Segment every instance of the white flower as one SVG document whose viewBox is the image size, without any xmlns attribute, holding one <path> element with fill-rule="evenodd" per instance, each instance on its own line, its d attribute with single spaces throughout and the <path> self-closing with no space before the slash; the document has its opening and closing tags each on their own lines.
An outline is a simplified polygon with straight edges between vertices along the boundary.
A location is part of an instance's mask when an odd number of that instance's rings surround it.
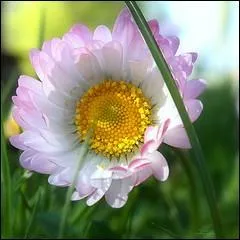
<svg viewBox="0 0 240 240">
<path fill-rule="evenodd" d="M 87 198 L 87 204 L 92 205 L 98 201 L 104 196 L 109 205 L 116 208 L 122 207 L 127 202 L 128 194 L 131 190 L 152 175 L 162 181 L 167 179 L 169 172 L 167 163 L 162 154 L 157 151 L 158 146 L 163 142 L 176 147 L 189 148 L 190 145 L 180 118 L 166 87 L 159 71 L 155 65 L 150 53 L 128 11 L 124 9 L 116 21 L 112 32 L 105 26 L 98 26 L 93 33 L 84 25 L 76 25 L 60 39 L 56 38 L 45 42 L 41 50 L 33 49 L 30 54 L 30 59 L 40 80 L 39 82 L 28 76 L 21 76 L 18 81 L 17 96 L 13 97 L 14 106 L 13 117 L 24 130 L 22 134 L 10 138 L 12 144 L 23 151 L 20 157 L 20 162 L 23 167 L 30 170 L 51 175 L 48 180 L 50 184 L 61 186 L 71 186 L 83 146 L 83 142 L 92 129 L 92 134 L 89 141 L 89 151 L 83 161 L 77 177 L 76 189 L 71 199 L 76 200 Z M 151 20 L 149 25 L 172 70 L 192 122 L 196 120 L 201 113 L 202 105 L 200 101 L 195 98 L 203 91 L 205 86 L 204 81 L 198 80 L 187 81 L 196 58 L 196 54 L 192 53 L 175 56 L 180 41 L 175 37 L 164 37 L 160 35 L 157 20 Z"/>
</svg>

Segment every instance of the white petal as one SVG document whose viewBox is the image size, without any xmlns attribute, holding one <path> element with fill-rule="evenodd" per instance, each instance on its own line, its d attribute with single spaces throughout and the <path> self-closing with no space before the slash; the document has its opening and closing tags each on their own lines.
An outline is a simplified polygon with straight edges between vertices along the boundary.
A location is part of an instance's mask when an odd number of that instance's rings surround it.
<svg viewBox="0 0 240 240">
<path fill-rule="evenodd" d="M 142 61 L 129 61 L 129 67 L 131 82 L 138 86 L 146 79 L 147 82 L 149 80 L 147 79 L 149 75 L 150 68 L 152 64 L 152 59 L 148 58 Z"/>
<path fill-rule="evenodd" d="M 101 68 L 96 56 L 95 56 L 89 52 L 87 53 L 89 54 L 81 54 L 77 63 L 78 68 L 85 81 L 91 85 L 93 85 L 99 82 L 104 79 L 104 76 Z"/>
<path fill-rule="evenodd" d="M 63 36 L 63 40 L 70 44 L 73 48 L 78 48 L 83 47 L 85 43 L 84 42 L 77 34 L 73 33 L 69 33 L 71 32 L 67 33 Z"/>
<path fill-rule="evenodd" d="M 164 92 L 163 85 L 164 87 L 164 82 L 161 74 L 157 68 L 155 67 L 151 72 L 149 75 L 147 75 L 142 84 L 142 89 L 146 96 L 151 99 L 151 100 L 153 104 L 157 104 L 158 106 L 162 106 L 164 103 L 166 99 L 166 95 Z"/>
<path fill-rule="evenodd" d="M 76 191 L 74 192 L 73 193 L 71 197 L 71 200 L 74 201 L 80 200 L 85 197 L 80 197 L 79 193 Z"/>
<path fill-rule="evenodd" d="M 190 99 L 196 98 L 197 97 L 205 90 L 206 86 L 206 81 L 203 79 L 196 79 L 188 81 L 187 80 L 184 90 L 184 98 L 185 100 Z"/>
<path fill-rule="evenodd" d="M 130 176 L 130 177 L 122 179 L 117 179 L 119 180 L 114 179 L 108 191 L 106 192 L 105 197 L 106 200 L 109 205 L 114 208 L 120 208 L 126 203 L 128 196 L 128 194 L 132 189 L 134 185 L 135 181 L 136 178 L 132 177 L 134 176 Z"/>
<path fill-rule="evenodd" d="M 106 192 L 110 186 L 112 179 L 112 172 L 110 171 L 105 170 L 101 168 L 98 168 L 91 176 L 90 181 L 91 185 L 96 188 L 101 189 Z"/>
<path fill-rule="evenodd" d="M 80 196 L 83 196 L 88 195 L 93 192 L 94 188 L 91 184 L 91 183 L 90 179 L 93 172 L 96 171 L 97 167 L 96 167 L 99 160 L 95 155 L 88 153 L 83 162 L 78 178 L 76 185 L 76 188 Z M 80 150 L 79 153 L 76 153 L 77 157 L 78 155 L 77 160 L 78 160 L 80 154 Z"/>
<path fill-rule="evenodd" d="M 94 32 L 93 36 L 93 40 L 100 40 L 106 43 L 111 41 L 112 40 L 112 36 L 110 31 L 109 28 L 103 25 L 101 25 L 97 27 Z"/>
<path fill-rule="evenodd" d="M 188 136 L 187 137 L 186 130 L 182 127 L 177 127 L 167 130 L 166 135 L 164 137 L 163 142 L 174 147 L 187 149 L 191 148 L 191 147 Z"/>
<path fill-rule="evenodd" d="M 29 92 L 30 97 L 35 108 L 40 112 L 46 115 L 48 119 L 55 120 L 53 121 L 59 123 L 64 122 L 65 125 L 69 124 L 67 123 L 72 123 L 72 119 L 74 115 L 74 112 L 69 109 L 65 109 L 58 106 L 55 103 L 48 101 L 44 95 L 45 94 L 39 95 L 33 94 Z M 74 105 L 70 108 L 74 108 L 75 104 Z M 55 112 L 54 113 L 54 114 L 51 113 Z"/>
<path fill-rule="evenodd" d="M 40 129 L 41 136 L 48 142 L 56 147 L 63 148 L 64 150 L 73 149 L 76 144 L 79 144 L 79 137 L 75 134 L 69 133 L 71 134 L 52 133 L 51 131 L 41 130 Z"/>
<path fill-rule="evenodd" d="M 55 147 L 47 142 L 38 132 L 28 131 L 24 131 L 21 135 L 23 142 L 26 146 L 33 149 L 37 151 L 41 151 L 47 153 L 51 153 L 49 152 L 55 153 L 61 151 L 61 149 Z"/>
<path fill-rule="evenodd" d="M 93 205 L 97 202 L 104 196 L 105 192 L 100 189 L 96 189 L 88 198 L 86 202 L 88 206 L 92 206 Z"/>
<path fill-rule="evenodd" d="M 39 91 L 41 91 L 42 86 L 41 82 L 31 77 L 23 75 L 21 75 L 18 80 L 18 85 L 22 87 L 26 88 L 32 91 L 37 94 L 39 94 Z"/>
<path fill-rule="evenodd" d="M 106 74 L 108 77 L 112 77 L 115 80 L 117 80 L 121 78 L 123 73 L 123 69 L 122 67 L 123 61 L 122 57 L 123 51 L 122 53 L 122 48 L 121 44 L 115 41 L 113 41 L 104 45 L 103 49 L 102 50 L 102 54 L 104 62 L 104 70 Z"/>
<path fill-rule="evenodd" d="M 149 155 L 149 157 L 152 162 L 152 168 L 153 174 L 157 179 L 161 181 L 165 181 L 168 177 L 169 173 L 169 170 L 167 162 L 163 155 L 160 152 L 156 151 Z"/>
<path fill-rule="evenodd" d="M 25 168 L 30 170 L 45 174 L 50 174 L 54 172 L 57 168 L 57 165 L 51 162 L 49 158 L 45 155 L 39 152 L 37 152 L 33 150 L 28 149 L 22 153 L 19 160 L 20 160 L 20 164 Z"/>
<path fill-rule="evenodd" d="M 74 173 L 71 168 L 64 168 L 49 176 L 48 180 L 49 184 L 50 184 L 58 186 L 69 186 L 73 180 Z"/>
<path fill-rule="evenodd" d="M 26 150 L 30 148 L 24 144 L 23 138 L 22 134 L 18 134 L 20 135 L 13 136 L 9 138 L 9 140 L 11 144 L 12 145 L 16 148 L 20 149 L 21 150 Z"/>
<path fill-rule="evenodd" d="M 148 160 L 143 158 L 137 158 L 132 161 L 131 162 L 128 167 L 133 169 L 134 170 L 143 168 L 151 163 L 152 162 Z"/>
<path fill-rule="evenodd" d="M 84 195 L 80 195 L 76 190 L 75 193 L 74 191 L 71 197 L 72 202 L 73 201 L 77 201 L 82 199 L 88 196 L 88 194 Z"/>
<path fill-rule="evenodd" d="M 184 101 L 184 103 L 186 107 L 190 118 L 193 123 L 196 119 L 197 120 L 201 113 L 203 109 L 203 105 L 200 100 L 195 99 L 191 99 L 191 100 Z"/>
<path fill-rule="evenodd" d="M 152 170 L 151 166 L 148 166 L 144 167 L 144 168 L 140 170 L 135 173 L 136 175 L 136 179 L 135 186 L 136 186 L 142 183 L 143 182 L 152 175 Z"/>
</svg>

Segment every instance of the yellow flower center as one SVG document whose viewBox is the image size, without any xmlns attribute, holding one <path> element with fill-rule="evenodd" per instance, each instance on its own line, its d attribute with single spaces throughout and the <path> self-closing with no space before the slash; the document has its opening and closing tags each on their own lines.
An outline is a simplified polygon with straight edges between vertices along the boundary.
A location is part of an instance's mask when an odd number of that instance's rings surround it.
<svg viewBox="0 0 240 240">
<path fill-rule="evenodd" d="M 90 128 L 93 128 L 93 134 L 89 142 L 90 146 L 96 153 L 101 154 L 110 158 L 115 157 L 117 158 L 133 151 L 135 147 L 139 147 L 139 145 L 143 140 L 145 130 L 151 123 L 151 103 L 144 95 L 141 89 L 133 85 L 133 84 L 122 81 L 106 80 L 90 88 L 80 99 L 77 103 L 75 121 L 76 127 L 81 140 L 85 139 Z"/>
</svg>

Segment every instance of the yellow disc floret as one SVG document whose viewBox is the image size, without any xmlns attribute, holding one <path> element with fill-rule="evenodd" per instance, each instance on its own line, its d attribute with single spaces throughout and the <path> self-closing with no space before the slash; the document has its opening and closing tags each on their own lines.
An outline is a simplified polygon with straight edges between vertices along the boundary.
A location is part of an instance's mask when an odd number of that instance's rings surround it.
<svg viewBox="0 0 240 240">
<path fill-rule="evenodd" d="M 93 128 L 93 134 L 90 140 L 90 148 L 96 152 L 110 158 L 115 157 L 117 158 L 133 151 L 143 140 L 144 133 L 146 129 L 151 123 L 151 106 L 150 102 L 143 94 L 142 90 L 130 83 L 119 81 L 106 80 L 90 88 L 80 99 L 77 103 L 75 122 L 80 139 L 84 140 L 90 128 Z"/>
</svg>

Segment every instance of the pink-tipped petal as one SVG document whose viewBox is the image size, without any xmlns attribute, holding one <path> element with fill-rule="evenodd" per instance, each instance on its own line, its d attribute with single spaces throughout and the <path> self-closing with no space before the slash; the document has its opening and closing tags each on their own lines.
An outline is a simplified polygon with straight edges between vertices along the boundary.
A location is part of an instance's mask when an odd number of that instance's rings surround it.
<svg viewBox="0 0 240 240">
<path fill-rule="evenodd" d="M 192 99 L 193 99 L 199 96 L 206 88 L 206 81 L 203 79 L 195 79 L 197 80 L 193 80 L 187 81 L 185 86 L 183 95 L 185 100 Z"/>
<path fill-rule="evenodd" d="M 19 159 L 21 166 L 29 170 L 32 170 L 31 166 L 31 162 L 34 151 L 33 151 L 29 149 L 25 151 L 20 155 L 20 159 Z"/>
<path fill-rule="evenodd" d="M 154 140 L 150 140 L 150 141 L 145 142 L 141 148 L 140 153 L 141 151 L 141 155 L 145 155 L 145 154 L 154 152 L 159 146 L 160 144 L 160 142 Z"/>
<path fill-rule="evenodd" d="M 48 158 L 48 157 L 40 153 L 29 149 L 25 151 L 20 155 L 20 163 L 22 166 L 23 167 L 29 170 L 39 172 L 43 174 L 50 174 L 54 173 L 57 169 L 58 168 L 56 164 L 52 163 Z"/>
<path fill-rule="evenodd" d="M 170 64 L 174 72 L 182 71 L 185 72 L 186 76 L 188 76 L 192 73 L 193 65 L 197 58 L 197 54 L 195 53 L 186 53 L 175 57 L 171 60 Z"/>
<path fill-rule="evenodd" d="M 14 136 L 11 136 L 9 139 L 9 140 L 11 144 L 12 145 L 16 148 L 20 149 L 21 150 L 27 150 L 28 148 L 24 143 L 22 136 L 22 134 Z"/>
<path fill-rule="evenodd" d="M 122 74 L 123 56 L 123 51 L 122 47 L 120 43 L 115 41 L 113 41 L 106 44 L 105 44 L 102 50 L 102 54 L 104 63 L 104 71 L 107 76 L 112 78 L 115 79 L 120 79 L 122 78 Z"/>
<path fill-rule="evenodd" d="M 89 176 L 88 176 L 84 173 L 82 173 L 84 172 L 80 173 L 76 186 L 77 191 L 80 197 L 81 196 L 86 196 L 92 193 L 94 189 L 90 183 L 90 181 Z"/>
<path fill-rule="evenodd" d="M 136 181 L 134 185 L 137 186 L 143 182 L 151 176 L 153 172 L 152 173 L 152 168 L 151 166 L 148 166 L 144 167 L 144 168 L 140 170 L 135 173 L 136 175 Z"/>
<path fill-rule="evenodd" d="M 167 38 L 169 42 L 170 47 L 172 51 L 172 54 L 175 55 L 178 49 L 180 42 L 179 38 L 175 36 L 171 36 Z"/>
<path fill-rule="evenodd" d="M 106 201 L 111 207 L 116 208 L 121 208 L 126 202 L 128 197 L 128 193 L 132 190 L 133 187 L 135 182 L 135 178 L 132 176 L 130 176 L 130 177 L 118 180 L 113 180 L 111 185 L 108 191 L 106 192 L 105 197 Z"/>
<path fill-rule="evenodd" d="M 40 154 L 38 154 L 38 155 L 32 158 L 31 165 L 31 169 L 36 172 L 38 172 L 44 174 L 52 174 L 58 167 L 58 166 L 45 156 Z"/>
<path fill-rule="evenodd" d="M 123 57 L 124 55 L 123 61 L 124 67 L 127 63 L 127 55 L 128 57 L 130 47 L 132 42 L 136 36 L 136 34 L 140 34 L 139 33 L 136 27 L 131 18 L 131 15 L 128 9 L 126 8 L 124 8 L 119 15 L 115 23 L 113 28 L 112 35 L 113 40 L 119 41 L 121 44 L 123 48 Z"/>
<path fill-rule="evenodd" d="M 198 53 L 194 52 L 189 53 L 191 54 L 192 58 L 192 62 L 195 63 L 198 57 Z"/>
<path fill-rule="evenodd" d="M 88 43 L 87 42 L 92 40 L 92 36 L 93 36 L 92 32 L 84 25 L 80 24 L 77 24 L 75 25 L 71 28 L 69 32 L 76 34 L 84 43 Z"/>
<path fill-rule="evenodd" d="M 158 105 L 162 105 L 165 101 L 166 96 L 163 89 L 164 85 L 164 81 L 160 72 L 157 67 L 153 66 L 155 67 L 153 69 L 149 68 L 145 68 L 147 73 L 147 71 L 149 71 L 142 83 L 142 89 L 144 89 L 144 93 L 145 93 L 147 97 L 151 98 L 152 103 Z M 151 69 L 151 71 L 148 70 Z"/>
<path fill-rule="evenodd" d="M 82 54 L 81 53 L 80 58 L 77 64 L 78 68 L 81 73 L 81 74 L 85 81 L 92 85 L 97 83 L 104 79 L 104 77 L 103 72 L 97 59 L 94 55 L 89 52 L 88 54 Z"/>
<path fill-rule="evenodd" d="M 132 175 L 132 171 L 128 170 L 129 171 L 113 171 L 112 176 L 112 180 L 115 179 L 119 179 L 117 180 L 122 179 L 123 179 L 128 177 Z"/>
<path fill-rule="evenodd" d="M 155 19 L 151 19 L 153 20 L 148 21 L 148 24 L 154 36 L 159 34 L 159 24 L 157 20 Z"/>
<path fill-rule="evenodd" d="M 171 119 L 167 119 L 159 126 L 150 126 L 146 131 L 144 137 L 144 143 L 141 149 L 141 154 L 143 155 L 147 153 L 151 153 L 155 151 L 159 146 L 160 145 L 165 134 L 168 128 L 171 121 L 169 120 Z"/>
<path fill-rule="evenodd" d="M 168 177 L 169 173 L 169 168 L 166 160 L 162 154 L 160 152 L 156 151 L 149 156 L 150 160 L 151 158 L 152 164 L 152 168 L 153 174 L 157 179 L 161 181 L 165 181 Z"/>
<path fill-rule="evenodd" d="M 83 199 L 90 195 L 92 193 L 89 193 L 85 195 L 81 195 L 76 191 L 74 192 L 73 193 L 71 197 L 71 200 L 74 201 L 82 200 Z"/>
<path fill-rule="evenodd" d="M 144 134 L 144 142 L 149 142 L 147 141 L 155 140 L 157 139 L 157 135 L 159 127 L 157 126 L 149 126 L 146 130 Z"/>
<path fill-rule="evenodd" d="M 72 202 L 73 201 L 77 201 L 82 199 L 85 197 L 80 197 L 80 196 L 76 190 L 75 193 L 74 191 L 71 197 Z"/>
<path fill-rule="evenodd" d="M 109 28 L 103 25 L 101 25 L 97 27 L 94 32 L 93 36 L 93 40 L 99 40 L 104 42 L 105 43 L 112 41 L 112 36 L 110 31 Z"/>
<path fill-rule="evenodd" d="M 192 122 L 196 121 L 200 115 L 203 109 L 203 105 L 201 101 L 196 99 L 190 99 L 192 100 L 188 100 L 184 102 L 188 112 L 190 118 Z"/>
<path fill-rule="evenodd" d="M 42 87 L 41 82 L 40 82 L 37 80 L 31 77 L 23 75 L 21 75 L 18 80 L 18 85 L 25 88 L 30 90 L 37 94 L 41 91 Z"/>
<path fill-rule="evenodd" d="M 79 37 L 76 33 L 70 32 L 68 33 L 67 33 L 63 36 L 63 40 L 67 43 L 73 48 L 79 48 L 84 47 L 85 44 L 83 39 Z"/>
<path fill-rule="evenodd" d="M 14 110 L 14 117 L 20 125 L 21 126 L 26 129 L 30 130 L 37 129 L 39 130 L 40 129 L 46 128 L 46 124 L 42 116 L 42 114 L 37 111 L 33 109 L 25 108 L 19 108 Z"/>
<path fill-rule="evenodd" d="M 49 184 L 57 186 L 69 186 L 70 184 L 69 182 L 62 179 L 60 177 L 61 172 L 55 174 L 53 174 L 49 176 L 48 181 Z"/>
<path fill-rule="evenodd" d="M 130 21 L 131 17 L 131 15 L 128 9 L 126 8 L 124 8 L 120 13 L 117 18 L 113 27 L 113 35 L 115 35 L 120 34 L 121 30 L 124 26 L 125 21 Z M 117 39 L 117 36 L 116 37 Z"/>
<path fill-rule="evenodd" d="M 131 162 L 128 167 L 134 170 L 137 170 L 145 167 L 146 166 L 151 164 L 151 161 L 148 160 L 143 158 L 137 158 L 139 159 L 135 159 L 132 161 Z"/>
<path fill-rule="evenodd" d="M 27 122 L 23 120 L 20 114 L 19 115 L 20 108 L 14 107 L 12 113 L 13 118 L 21 128 L 25 130 L 26 129 L 31 129 L 31 125 L 30 127 Z M 15 105 L 16 106 L 17 106 L 21 105 L 18 100 L 19 100 L 16 96 L 16 98 L 13 97 L 12 99 Z"/>
<path fill-rule="evenodd" d="M 169 126 L 171 121 L 169 120 L 171 119 L 166 119 L 161 125 L 159 129 L 158 127 L 157 138 L 158 139 L 162 139 L 166 132 Z"/>
<path fill-rule="evenodd" d="M 125 172 L 128 170 L 126 167 L 122 166 L 117 166 L 109 168 L 110 171 L 114 171 Z"/>
<path fill-rule="evenodd" d="M 41 80 L 43 80 L 45 75 L 44 70 L 44 68 L 43 70 L 40 64 L 40 51 L 36 49 L 32 49 L 30 52 L 29 56 L 30 58 L 31 63 L 38 76 Z"/>
<path fill-rule="evenodd" d="M 92 206 L 93 205 L 97 202 L 103 197 L 105 193 L 104 191 L 100 189 L 96 189 L 88 198 L 86 202 L 88 206 Z"/>
<path fill-rule="evenodd" d="M 180 127 L 175 127 L 167 131 L 165 136 L 164 137 L 163 142 L 171 146 L 179 148 L 187 149 L 191 148 L 191 147 L 188 136 L 187 137 L 186 131 L 183 127 L 179 126 Z"/>
<path fill-rule="evenodd" d="M 152 65 L 152 59 L 148 58 L 144 60 L 135 60 L 129 61 L 129 70 L 131 78 L 131 82 L 135 84 L 137 86 L 143 82 L 144 80 L 148 81 L 153 82 L 153 81 L 155 77 L 152 76 L 158 73 L 153 73 L 149 76 L 150 69 Z M 158 85 L 160 88 L 161 90 L 161 86 L 159 83 Z M 160 83 L 162 82 L 160 81 L 159 81 Z"/>
<path fill-rule="evenodd" d="M 90 184 L 95 188 L 100 189 L 105 192 L 107 191 L 111 184 L 112 178 L 112 172 L 110 171 L 105 170 L 98 168 L 91 176 L 90 180 Z"/>
</svg>

